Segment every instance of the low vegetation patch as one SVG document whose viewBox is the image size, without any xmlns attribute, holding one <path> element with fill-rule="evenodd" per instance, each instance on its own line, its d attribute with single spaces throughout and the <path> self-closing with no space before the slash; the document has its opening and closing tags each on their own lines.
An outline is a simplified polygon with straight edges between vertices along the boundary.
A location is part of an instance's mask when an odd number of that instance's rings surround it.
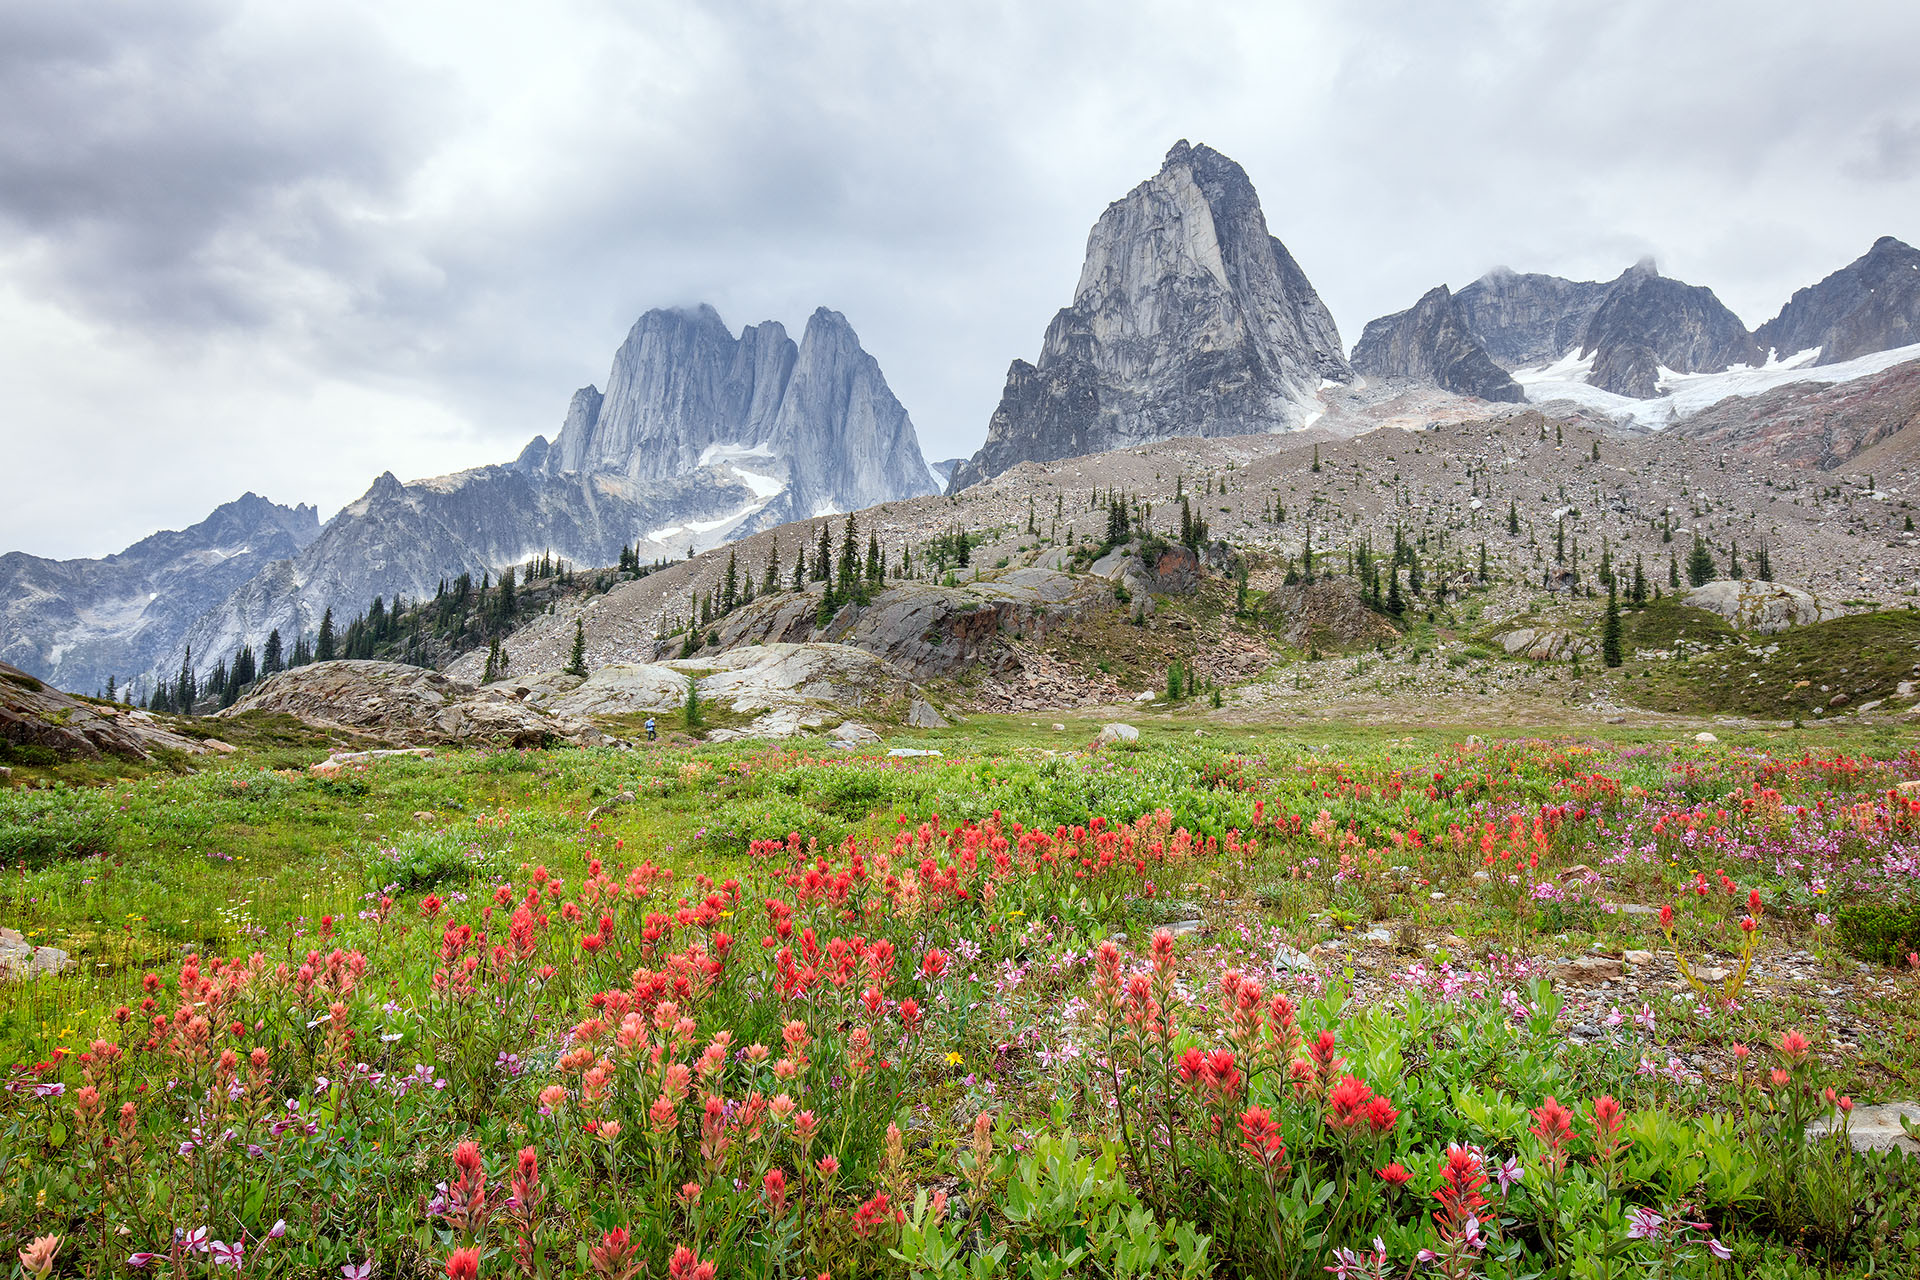
<svg viewBox="0 0 1920 1280">
<path fill-rule="evenodd" d="M 80 959 L 62 976 L 0 987 L 9 1070 L 0 1097 L 0 1218 L 36 1275 L 241 1270 L 288 1276 L 995 1276 L 1289 1277 L 1908 1274 L 1920 1261 L 1920 1159 L 1855 1151 L 1843 1134 L 1856 1103 L 1920 1088 L 1920 976 L 1897 951 L 1902 923 L 1858 909 L 1909 898 L 1920 808 L 1894 785 L 1920 774 L 1920 754 L 1834 733 L 1783 736 L 1778 749 L 1640 740 L 1461 740 L 1425 733 L 1337 737 L 1148 725 L 1130 750 L 979 719 L 918 737 L 948 754 L 903 759 L 755 745 L 462 753 L 386 759 L 326 778 L 249 761 L 96 789 L 0 792 L 1 918 Z M 1829 1001 L 1780 976 L 1809 952 L 1828 956 Z"/>
</svg>

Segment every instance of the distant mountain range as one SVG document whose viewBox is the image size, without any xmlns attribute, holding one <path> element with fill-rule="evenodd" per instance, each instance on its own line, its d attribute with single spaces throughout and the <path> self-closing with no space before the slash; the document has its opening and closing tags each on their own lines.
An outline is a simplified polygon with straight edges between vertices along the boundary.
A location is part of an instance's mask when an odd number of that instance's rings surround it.
<svg viewBox="0 0 1920 1280">
<path fill-rule="evenodd" d="M 1369 322 L 1348 358 L 1331 315 L 1288 248 L 1272 234 L 1248 174 L 1224 154 L 1179 141 L 1156 173 L 1106 209 L 1092 229 L 1074 298 L 1047 326 L 1036 361 L 1014 360 L 979 452 L 928 466 L 908 414 L 843 315 L 816 310 L 797 343 L 774 321 L 731 332 L 711 306 L 647 311 L 617 351 L 605 386 L 575 391 L 555 439 L 535 437 L 513 461 L 405 484 L 389 472 L 322 527 L 312 507 L 285 508 L 249 494 L 185 531 L 158 534 L 103 560 L 53 561 L 16 553 L 0 557 L 0 659 L 77 692 L 177 667 L 188 645 L 203 667 L 278 628 L 286 639 L 315 630 L 325 609 L 356 613 L 376 596 L 419 598 L 462 572 L 478 577 L 547 553 L 581 565 L 610 565 L 629 547 L 644 561 L 680 558 L 779 524 L 972 486 L 1020 464 L 1089 455 L 1167 439 L 1297 431 L 1314 425 L 1333 401 L 1364 406 L 1374 383 L 1507 404 L 1569 399 L 1630 429 L 1665 427 L 1731 395 L 1762 396 L 1789 382 L 1846 382 L 1920 355 L 1920 252 L 1891 237 L 1787 302 L 1778 316 L 1752 332 L 1706 288 L 1665 277 L 1649 259 L 1602 283 L 1498 269 L 1456 290 L 1437 284 L 1406 310 Z M 1832 457 L 1855 437 L 1838 421 L 1853 399 L 1821 399 L 1822 443 L 1802 449 L 1750 415 L 1722 414 L 1715 432 L 1766 432 L 1782 456 Z"/>
<path fill-rule="evenodd" d="M 195 620 L 270 566 L 301 554 L 321 533 L 317 511 L 311 506 L 284 507 L 249 492 L 185 530 L 159 532 L 105 558 L 58 561 L 16 552 L 0 555 L 0 659 L 60 687 L 90 694 L 104 687 L 109 675 L 123 682 L 167 661 Z"/>
<path fill-rule="evenodd" d="M 0 657 L 58 686 L 93 693 L 111 675 L 122 681 L 177 669 L 188 646 L 205 667 L 278 629 L 290 648 L 294 635 L 314 633 L 327 608 L 354 615 L 374 598 L 420 598 L 460 573 L 494 574 L 547 553 L 585 566 L 611 565 L 628 546 L 644 561 L 677 558 L 786 521 L 939 491 L 910 419 L 843 315 L 821 307 L 796 344 L 777 321 L 754 325 L 734 337 L 711 306 L 643 314 L 616 353 L 604 393 L 591 385 L 574 393 L 556 440 L 536 437 L 514 461 L 405 484 L 389 472 L 321 527 L 312 507 L 286 509 L 249 495 L 181 534 L 160 534 L 106 560 L 59 562 L 15 554 L 0 559 Z"/>
<path fill-rule="evenodd" d="M 1424 381 L 1460 394 L 1513 402 L 1526 398 L 1522 371 L 1569 363 L 1556 382 L 1577 382 L 1617 396 L 1643 400 L 1657 398 L 1676 375 L 1713 374 L 1792 361 L 1797 367 L 1829 366 L 1920 343 L 1920 252 L 1891 237 L 1883 237 L 1861 258 L 1793 296 L 1776 317 L 1752 333 L 1709 289 L 1661 276 L 1652 260 L 1643 260 L 1609 283 L 1581 282 L 1498 269 L 1451 294 L 1440 285 L 1408 309 L 1368 323 L 1352 354 L 1353 368 L 1361 375 Z"/>
</svg>

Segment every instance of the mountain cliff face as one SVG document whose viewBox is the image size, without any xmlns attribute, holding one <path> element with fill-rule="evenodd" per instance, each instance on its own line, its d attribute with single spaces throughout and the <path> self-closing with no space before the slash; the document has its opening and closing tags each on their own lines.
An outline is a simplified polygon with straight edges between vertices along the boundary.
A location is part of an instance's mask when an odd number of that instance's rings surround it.
<svg viewBox="0 0 1920 1280">
<path fill-rule="evenodd" d="M 55 686 L 91 694 L 111 676 L 122 683 L 146 671 L 174 650 L 195 619 L 269 564 L 300 552 L 320 533 L 317 512 L 311 506 L 284 507 L 249 492 L 185 530 L 158 532 L 118 553 L 99 559 L 56 561 L 15 552 L 0 556 L 0 658 Z"/>
<path fill-rule="evenodd" d="M 1609 290 L 1606 283 L 1574 281 L 1543 274 L 1521 274 L 1501 266 L 1460 289 L 1454 296 L 1454 305 L 1465 326 L 1497 363 L 1507 370 L 1551 363 L 1575 349 L 1584 337 L 1588 323 Z"/>
<path fill-rule="evenodd" d="M 938 491 L 909 418 L 843 315 L 823 308 L 813 314 L 798 345 L 776 321 L 748 327 L 736 339 L 710 306 L 649 312 L 637 322 L 614 358 L 605 394 L 590 386 L 574 393 L 556 440 L 536 437 L 513 462 L 405 484 L 389 473 L 334 518 L 298 555 L 235 584 L 195 621 L 166 660 L 177 664 L 186 643 L 209 662 L 278 628 L 288 637 L 315 630 L 325 609 L 356 613 L 376 596 L 419 598 L 462 571 L 479 577 L 548 553 L 581 565 L 611 565 L 629 545 L 645 560 L 681 557 L 780 523 Z"/>
<path fill-rule="evenodd" d="M 1660 367 L 1682 372 L 1721 372 L 1736 363 L 1758 365 L 1765 357 L 1743 324 L 1707 287 L 1690 285 L 1660 275 L 1651 260 L 1643 260 L 1617 278 L 1590 319 L 1582 340 L 1581 355 L 1596 359 L 1588 382 L 1613 393 L 1644 399 L 1655 397 Z"/>
<path fill-rule="evenodd" d="M 1821 348 L 1817 363 L 1825 365 L 1920 342 L 1920 251 L 1890 236 L 1880 238 L 1865 255 L 1813 285 L 1796 292 L 1775 318 L 1754 333 L 1756 344 L 1782 358 L 1815 347 Z"/>
<path fill-rule="evenodd" d="M 1369 376 L 1414 378 L 1453 392 L 1492 401 L 1521 402 L 1525 396 L 1520 386 L 1496 363 L 1466 325 L 1447 286 L 1441 285 L 1428 292 L 1409 310 L 1369 322 L 1351 356 L 1354 372 Z"/>
<path fill-rule="evenodd" d="M 622 476 L 641 485 L 672 480 L 718 464 L 780 487 L 770 507 L 787 520 L 935 492 L 910 419 L 843 315 L 822 307 L 812 315 L 797 346 L 777 321 L 748 327 L 735 340 L 711 306 L 688 310 L 650 311 L 634 327 L 616 355 L 604 397 L 591 386 L 576 393 L 559 437 L 545 457 L 546 474 Z"/>
<path fill-rule="evenodd" d="M 948 492 L 958 491 L 1026 460 L 1049 460 L 1180 436 L 1232 435 L 1298 428 L 1317 407 L 1315 394 L 1322 380 L 1347 381 L 1351 376 L 1333 319 L 1284 245 L 1269 233 L 1257 195 L 1241 167 L 1216 151 L 1181 141 L 1169 151 L 1159 172 L 1109 207 L 1093 228 L 1073 302 L 1049 323 L 1037 362 L 1013 361 L 983 449 L 953 472 Z"/>
</svg>

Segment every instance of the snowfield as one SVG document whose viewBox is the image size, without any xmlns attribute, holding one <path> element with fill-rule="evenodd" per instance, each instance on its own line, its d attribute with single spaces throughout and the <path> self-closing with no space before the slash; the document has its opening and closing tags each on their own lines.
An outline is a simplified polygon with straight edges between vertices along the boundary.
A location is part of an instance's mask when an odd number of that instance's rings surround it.
<svg viewBox="0 0 1920 1280">
<path fill-rule="evenodd" d="M 1920 344 L 1913 344 L 1826 366 L 1814 367 L 1820 348 L 1798 352 L 1784 359 L 1772 358 L 1759 368 L 1737 365 L 1721 373 L 1688 374 L 1661 368 L 1657 386 L 1663 395 L 1642 401 L 1612 393 L 1588 384 L 1594 360 L 1572 352 L 1551 364 L 1512 372 L 1531 404 L 1570 401 L 1620 422 L 1656 432 L 1728 398 L 1753 396 L 1793 383 L 1835 384 L 1875 374 L 1895 365 L 1920 358 Z"/>
</svg>

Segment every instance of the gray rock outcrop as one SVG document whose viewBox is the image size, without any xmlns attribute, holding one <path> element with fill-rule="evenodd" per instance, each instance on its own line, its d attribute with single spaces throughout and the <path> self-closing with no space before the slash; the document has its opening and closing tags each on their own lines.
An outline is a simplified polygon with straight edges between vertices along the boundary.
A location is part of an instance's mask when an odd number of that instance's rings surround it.
<svg viewBox="0 0 1920 1280">
<path fill-rule="evenodd" d="M 1842 611 L 1801 588 L 1785 584 L 1747 579 L 1720 579 L 1708 582 L 1689 591 L 1683 600 L 1688 606 L 1709 610 L 1725 618 L 1735 630 L 1768 634 L 1841 616 Z"/>
<path fill-rule="evenodd" d="M 954 493 L 1023 461 L 1076 456 L 1180 436 L 1235 435 L 1298 428 L 1315 411 L 1321 381 L 1351 379 L 1333 318 L 1283 244 L 1270 234 L 1255 190 L 1240 166 L 1216 151 L 1181 140 L 1170 150 L 1157 174 L 1108 207 L 1091 232 L 1073 303 L 1053 317 L 1036 363 L 1014 360 L 982 450 L 954 471 L 947 490 Z"/>
<path fill-rule="evenodd" d="M 717 628 L 722 657 L 745 646 L 825 642 L 859 649 L 888 661 L 916 682 L 950 675 L 973 666 L 997 670 L 1009 660 L 1004 638 L 1015 633 L 1039 638 L 1054 624 L 1114 606 L 1110 590 L 1090 580 L 1040 568 L 1025 568 L 952 587 L 916 582 L 898 582 L 877 593 L 867 605 L 842 608 L 824 627 L 818 622 L 818 592 L 781 593 L 739 609 Z M 675 640 L 663 640 L 657 645 L 655 661 L 666 661 L 678 650 Z M 687 660 L 695 665 L 710 665 L 707 658 L 699 654 Z"/>
<path fill-rule="evenodd" d="M 210 748 L 201 742 L 169 731 L 145 711 L 123 705 L 95 702 L 63 694 L 16 667 L 0 662 L 0 741 L 14 747 L 50 752 L 56 760 L 95 759 L 110 756 L 142 761 L 161 749 L 199 755 Z"/>
<path fill-rule="evenodd" d="M 464 745 L 541 746 L 563 741 L 587 745 L 601 741 L 599 730 L 583 722 L 546 715 L 499 685 L 477 688 L 431 670 L 387 662 L 344 660 L 312 664 L 271 675 L 232 707 L 215 714 L 230 717 L 254 711 L 287 714 L 316 727 L 345 730 L 374 739 L 404 745 L 427 743 Z"/>
<path fill-rule="evenodd" d="M 1591 639 L 1562 628 L 1521 628 L 1499 635 L 1496 639 L 1507 654 L 1539 662 L 1560 662 L 1595 656 L 1600 650 Z"/>
<path fill-rule="evenodd" d="M 1411 378 L 1437 385 L 1446 390 L 1491 401 L 1522 402 L 1525 398 L 1521 387 L 1499 366 L 1467 327 L 1446 285 L 1432 289 L 1409 310 L 1369 322 L 1352 353 L 1353 371 L 1368 376 Z"/>
<path fill-rule="evenodd" d="M 1777 315 L 1753 334 L 1760 347 L 1783 357 L 1818 346 L 1820 365 L 1836 363 L 1879 351 L 1920 343 L 1920 251 L 1888 235 L 1877 240 L 1865 255 L 1811 286 L 1797 291 Z"/>
</svg>

